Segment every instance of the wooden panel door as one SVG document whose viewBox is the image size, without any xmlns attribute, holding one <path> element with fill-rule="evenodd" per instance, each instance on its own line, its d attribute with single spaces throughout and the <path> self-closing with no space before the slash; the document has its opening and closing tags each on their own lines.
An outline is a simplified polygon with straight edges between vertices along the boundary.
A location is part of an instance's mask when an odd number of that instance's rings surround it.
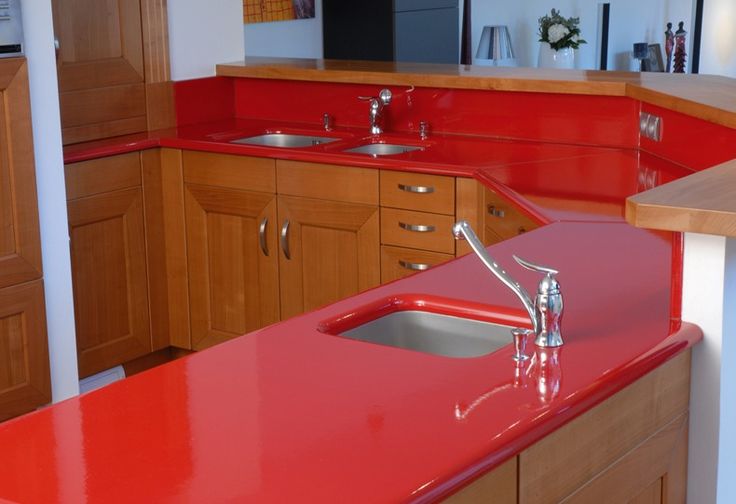
<svg viewBox="0 0 736 504">
<path fill-rule="evenodd" d="M 147 129 L 145 78 L 140 0 L 52 0 L 56 38 L 60 41 L 57 56 L 63 138 L 66 144 L 142 131 Z"/>
<path fill-rule="evenodd" d="M 0 289 L 0 421 L 31 411 L 36 407 L 50 402 L 51 398 L 46 327 L 42 280 Z"/>
<path fill-rule="evenodd" d="M 276 196 L 272 194 L 193 184 L 185 184 L 185 202 L 189 279 L 192 348 L 199 350 L 244 334 L 279 320 L 278 276 L 278 263 L 276 247 Z"/>
<path fill-rule="evenodd" d="M 377 206 L 284 196 L 279 196 L 278 207 L 280 230 L 283 236 L 279 255 L 281 294 L 281 314 L 284 319 L 344 298 L 380 284 L 379 213 Z"/>
<path fill-rule="evenodd" d="M 0 288 L 40 278 L 42 274 L 37 202 L 27 73 L 25 59 L 18 58 L 0 62 Z"/>
<path fill-rule="evenodd" d="M 87 376 L 148 353 L 152 349 L 148 307 L 146 254 L 142 192 L 140 188 L 131 188 L 69 201 L 68 206 L 71 243 L 71 252 L 79 369 L 80 377 Z"/>
</svg>

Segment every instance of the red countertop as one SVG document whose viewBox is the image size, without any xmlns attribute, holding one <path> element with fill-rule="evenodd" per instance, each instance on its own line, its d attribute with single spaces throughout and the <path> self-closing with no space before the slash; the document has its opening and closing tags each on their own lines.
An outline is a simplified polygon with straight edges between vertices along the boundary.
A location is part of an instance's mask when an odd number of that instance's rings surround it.
<svg viewBox="0 0 736 504">
<path fill-rule="evenodd" d="M 68 162 L 127 151 L 160 146 L 473 176 L 522 204 L 546 226 L 491 247 L 492 254 L 531 291 L 539 276 L 514 266 L 511 254 L 558 267 L 566 305 L 563 332 L 566 343 L 555 355 L 538 352 L 525 368 L 516 369 L 509 346 L 489 355 L 458 360 L 350 340 L 318 331 L 324 321 L 364 316 L 365 306 L 376 306 L 396 297 L 418 302 L 448 298 L 480 317 L 517 320 L 524 315 L 517 299 L 486 271 L 475 256 L 469 255 L 423 273 L 369 291 L 121 381 L 110 386 L 0 425 L 0 445 L 7 463 L 0 473 L 0 498 L 20 502 L 243 501 L 266 502 L 428 502 L 447 495 L 658 366 L 702 337 L 698 327 L 679 322 L 677 306 L 671 304 L 672 291 L 680 292 L 677 236 L 636 229 L 623 222 L 623 198 L 637 191 L 689 173 L 687 169 L 632 150 L 504 141 L 485 138 L 441 136 L 431 138 L 432 148 L 390 159 L 341 154 L 335 144 L 291 151 L 234 145 L 223 142 L 270 128 L 300 130 L 304 125 L 277 125 L 241 120 L 228 120 L 66 149 Z M 362 131 L 343 131 L 352 138 L 345 145 L 364 136 Z M 560 363 L 541 370 L 542 357 Z"/>
</svg>

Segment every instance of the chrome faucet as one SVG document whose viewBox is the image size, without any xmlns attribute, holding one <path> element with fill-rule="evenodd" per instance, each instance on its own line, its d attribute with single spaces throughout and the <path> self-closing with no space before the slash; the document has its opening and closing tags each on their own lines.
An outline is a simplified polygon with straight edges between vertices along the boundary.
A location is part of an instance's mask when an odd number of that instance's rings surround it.
<svg viewBox="0 0 736 504">
<path fill-rule="evenodd" d="M 392 97 L 392 92 L 388 89 L 382 89 L 380 92 L 378 97 L 373 97 L 359 96 L 359 100 L 368 101 L 370 105 L 369 111 L 370 129 L 371 134 L 376 135 L 383 133 L 383 109 L 391 103 Z"/>
<path fill-rule="evenodd" d="M 455 239 L 465 239 L 486 267 L 520 299 L 530 317 L 536 337 L 535 344 L 540 347 L 559 347 L 564 343 L 561 334 L 561 323 L 563 311 L 563 299 L 559 284 L 554 276 L 559 272 L 551 268 L 533 264 L 513 255 L 516 262 L 527 269 L 545 274 L 544 278 L 540 281 L 536 297 L 533 302 L 526 290 L 516 281 L 496 262 L 483 245 L 467 221 L 461 220 L 454 224 L 452 229 Z"/>
</svg>

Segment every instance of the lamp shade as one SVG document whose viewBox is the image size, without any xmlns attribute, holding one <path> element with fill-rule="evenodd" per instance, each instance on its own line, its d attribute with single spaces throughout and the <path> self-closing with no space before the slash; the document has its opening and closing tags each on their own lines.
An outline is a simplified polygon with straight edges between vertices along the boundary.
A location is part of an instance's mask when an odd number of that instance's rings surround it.
<svg viewBox="0 0 736 504">
<path fill-rule="evenodd" d="M 484 26 L 479 45 L 476 54 L 477 59 L 495 60 L 510 59 L 514 57 L 509 31 L 507 26 Z"/>
</svg>

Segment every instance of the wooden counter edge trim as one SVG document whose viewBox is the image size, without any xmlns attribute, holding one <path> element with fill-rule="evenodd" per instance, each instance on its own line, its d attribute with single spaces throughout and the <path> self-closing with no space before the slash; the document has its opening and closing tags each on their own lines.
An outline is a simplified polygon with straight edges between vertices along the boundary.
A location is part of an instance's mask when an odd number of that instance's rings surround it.
<svg viewBox="0 0 736 504">
<path fill-rule="evenodd" d="M 649 104 L 657 106 L 716 124 L 734 129 L 736 129 L 736 114 L 732 112 L 692 100 L 679 97 L 634 84 L 628 83 L 626 89 L 626 96 L 640 101 Z"/>
<path fill-rule="evenodd" d="M 341 70 L 290 67 L 286 65 L 254 66 L 240 66 L 228 64 L 217 64 L 216 69 L 216 76 L 247 78 L 292 80 L 301 81 L 410 86 L 456 89 L 486 90 L 608 96 L 626 96 L 626 83 L 609 81 L 580 81 L 560 79 L 530 79 L 508 76 L 481 76 L 442 74 L 419 74 L 403 72 L 393 73 L 361 69 Z"/>
<path fill-rule="evenodd" d="M 642 193 L 627 198 L 625 212 L 626 221 L 637 227 L 661 230 L 710 234 L 723 236 L 736 237 L 736 159 L 671 182 Z M 708 208 L 703 208 L 701 202 L 707 202 Z"/>
</svg>

